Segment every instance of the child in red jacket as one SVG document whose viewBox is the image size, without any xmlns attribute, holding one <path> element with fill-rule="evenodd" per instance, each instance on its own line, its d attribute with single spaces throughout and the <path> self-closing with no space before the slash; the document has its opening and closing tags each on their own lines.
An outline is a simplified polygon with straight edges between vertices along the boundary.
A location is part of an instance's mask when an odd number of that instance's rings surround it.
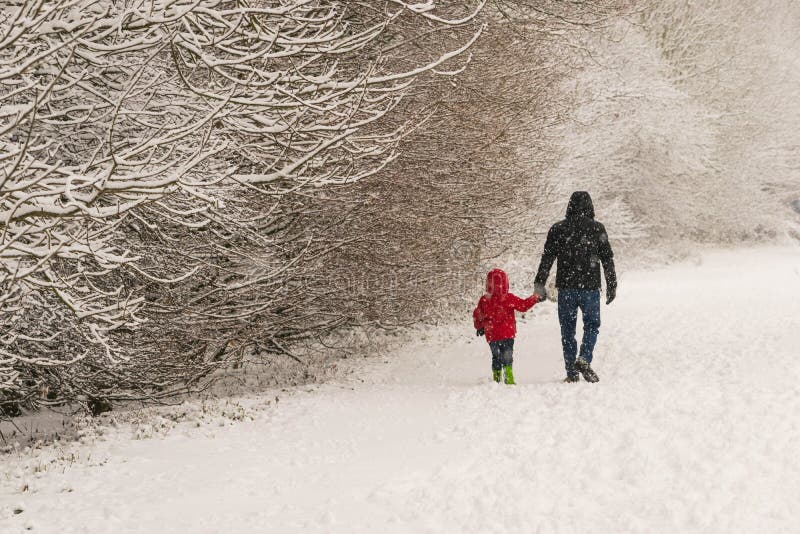
<svg viewBox="0 0 800 534">
<path fill-rule="evenodd" d="M 540 301 L 540 297 L 535 294 L 524 300 L 510 293 L 508 279 L 505 272 L 496 268 L 487 274 L 486 292 L 480 299 L 478 304 L 473 313 L 474 324 L 478 336 L 485 335 L 492 353 L 492 362 L 493 378 L 495 382 L 501 382 L 503 369 L 505 373 L 505 383 L 511 385 L 515 384 L 512 368 L 513 362 L 513 348 L 516 331 L 515 311 L 523 312 L 527 311 Z"/>
</svg>

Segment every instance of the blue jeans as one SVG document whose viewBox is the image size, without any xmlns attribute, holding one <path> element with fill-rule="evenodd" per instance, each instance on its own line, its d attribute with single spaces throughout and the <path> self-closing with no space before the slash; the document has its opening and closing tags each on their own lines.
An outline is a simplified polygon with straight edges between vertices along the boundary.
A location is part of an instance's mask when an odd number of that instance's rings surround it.
<svg viewBox="0 0 800 534">
<path fill-rule="evenodd" d="M 501 369 L 505 366 L 511 366 L 513 363 L 513 355 L 514 339 L 511 338 L 489 343 L 492 354 L 492 369 L 496 371 Z"/>
<path fill-rule="evenodd" d="M 580 348 L 580 357 L 588 363 L 592 363 L 593 353 L 601 323 L 600 318 L 600 290 L 571 289 L 558 289 L 558 313 L 561 330 L 562 345 L 566 371 L 568 376 L 577 376 L 578 373 L 574 366 L 578 350 L 576 338 L 576 326 L 578 309 L 581 310 L 583 321 L 583 339 Z"/>
</svg>

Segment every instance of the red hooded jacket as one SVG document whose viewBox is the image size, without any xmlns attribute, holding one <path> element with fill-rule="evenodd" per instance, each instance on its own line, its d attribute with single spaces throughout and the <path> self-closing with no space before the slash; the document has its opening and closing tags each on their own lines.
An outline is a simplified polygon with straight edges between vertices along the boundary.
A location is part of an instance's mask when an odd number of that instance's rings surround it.
<svg viewBox="0 0 800 534">
<path fill-rule="evenodd" d="M 540 299 L 536 294 L 526 299 L 522 299 L 510 293 L 508 279 L 505 272 L 497 268 L 488 273 L 487 278 L 486 293 L 480 299 L 478 304 L 473 313 L 475 330 L 484 329 L 486 341 L 491 342 L 514 338 L 516 334 L 516 328 L 515 311 L 524 312 L 532 308 Z"/>
</svg>

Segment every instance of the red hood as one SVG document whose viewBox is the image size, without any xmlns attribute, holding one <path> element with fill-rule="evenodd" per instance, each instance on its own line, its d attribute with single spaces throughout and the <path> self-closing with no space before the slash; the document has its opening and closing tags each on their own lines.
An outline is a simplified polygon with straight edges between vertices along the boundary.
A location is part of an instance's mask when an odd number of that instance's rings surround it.
<svg viewBox="0 0 800 534">
<path fill-rule="evenodd" d="M 487 276 L 486 293 L 492 297 L 503 296 L 507 294 L 509 289 L 508 277 L 505 272 L 499 269 L 494 269 L 489 272 Z"/>
</svg>

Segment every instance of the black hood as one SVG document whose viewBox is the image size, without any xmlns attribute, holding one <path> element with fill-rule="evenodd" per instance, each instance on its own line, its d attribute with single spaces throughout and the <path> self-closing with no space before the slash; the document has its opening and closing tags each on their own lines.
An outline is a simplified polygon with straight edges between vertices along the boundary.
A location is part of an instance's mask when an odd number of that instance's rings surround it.
<svg viewBox="0 0 800 534">
<path fill-rule="evenodd" d="M 585 191 L 578 191 L 573 193 L 570 199 L 566 215 L 567 219 L 585 218 L 594 219 L 595 215 L 593 204 L 590 194 Z"/>
</svg>

